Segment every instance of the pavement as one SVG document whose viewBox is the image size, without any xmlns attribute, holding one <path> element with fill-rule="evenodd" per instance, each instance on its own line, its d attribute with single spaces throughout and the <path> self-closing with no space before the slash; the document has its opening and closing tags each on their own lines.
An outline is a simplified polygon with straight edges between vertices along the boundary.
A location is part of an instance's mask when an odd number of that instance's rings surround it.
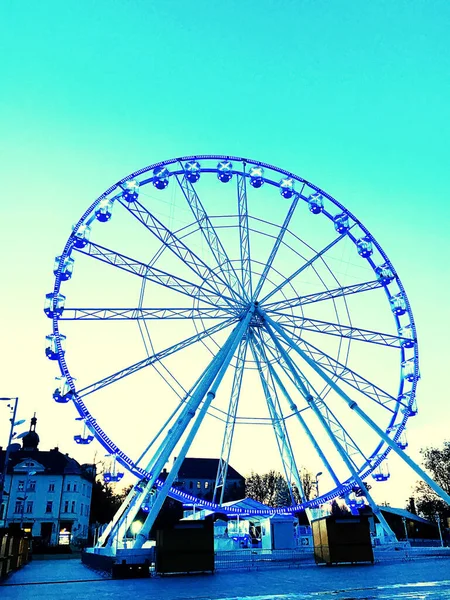
<svg viewBox="0 0 450 600">
<path fill-rule="evenodd" d="M 151 600 L 370 600 L 450 600 L 450 562 L 448 558 L 434 557 L 430 558 L 366 565 L 343 565 L 330 567 L 310 565 L 271 568 L 254 571 L 228 571 L 214 574 L 158 577 L 134 580 L 112 580 L 86 567 L 77 559 L 34 561 L 12 575 L 0 587 L 0 600 L 80 600 L 125 600 L 129 598 Z"/>
</svg>

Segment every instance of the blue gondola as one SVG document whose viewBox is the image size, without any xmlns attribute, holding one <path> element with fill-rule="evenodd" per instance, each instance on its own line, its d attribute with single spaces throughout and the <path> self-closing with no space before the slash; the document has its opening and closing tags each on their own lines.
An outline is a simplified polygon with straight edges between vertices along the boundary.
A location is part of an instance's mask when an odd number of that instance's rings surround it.
<svg viewBox="0 0 450 600">
<path fill-rule="evenodd" d="M 49 318 L 57 317 L 61 316 L 64 310 L 65 303 L 66 297 L 61 294 L 54 295 L 53 293 L 46 294 L 44 308 L 44 312 Z"/>
<path fill-rule="evenodd" d="M 288 199 L 292 197 L 294 193 L 294 182 L 293 178 L 287 177 L 282 179 L 281 179 L 279 184 L 280 186 L 280 192 L 283 197 Z"/>
<path fill-rule="evenodd" d="M 397 439 L 397 444 L 399 448 L 403 450 L 407 448 L 408 447 L 408 443 L 406 433 L 404 430 L 399 437 L 398 441 Z"/>
<path fill-rule="evenodd" d="M 97 220 L 101 222 L 106 222 L 110 220 L 112 215 L 113 201 L 109 199 L 102 199 L 99 203 L 95 211 L 95 215 Z"/>
<path fill-rule="evenodd" d="M 53 272 L 56 277 L 59 268 L 61 264 L 60 274 L 60 278 L 63 282 L 69 280 L 72 276 L 74 263 L 74 259 L 69 256 L 61 257 L 63 256 L 58 256 L 55 258 Z"/>
<path fill-rule="evenodd" d="M 340 213 L 333 218 L 335 230 L 340 234 L 347 233 L 350 227 L 348 214 L 344 213 Z"/>
<path fill-rule="evenodd" d="M 117 482 L 119 481 L 123 478 L 124 474 L 123 472 L 106 472 L 103 474 L 103 478 L 106 484 L 107 483 Z"/>
<path fill-rule="evenodd" d="M 139 182 L 135 180 L 130 180 L 123 183 L 122 186 L 123 190 L 122 197 L 123 200 L 129 203 L 134 202 L 138 199 L 139 193 Z"/>
<path fill-rule="evenodd" d="M 373 251 L 373 245 L 371 240 L 370 237 L 366 236 L 357 241 L 356 246 L 357 244 L 357 250 L 359 255 L 364 258 L 367 258 L 372 255 Z"/>
<path fill-rule="evenodd" d="M 153 177 L 154 175 L 153 183 L 154 187 L 160 190 L 164 189 L 168 186 L 169 180 L 169 170 L 165 167 L 156 167 L 153 171 Z"/>
<path fill-rule="evenodd" d="M 258 166 L 254 166 L 249 169 L 250 183 L 254 188 L 259 188 L 263 185 L 264 181 L 263 176 L 264 178 L 264 169 Z"/>
<path fill-rule="evenodd" d="M 318 214 L 322 212 L 324 204 L 323 197 L 322 195 L 318 193 L 313 193 L 309 198 L 307 202 L 308 202 L 308 206 L 310 211 L 314 214 Z"/>
<path fill-rule="evenodd" d="M 61 334 L 59 335 L 51 334 L 46 336 L 46 343 L 45 352 L 47 357 L 51 360 L 58 360 L 59 356 L 58 344 L 58 340 L 59 340 L 62 352 L 63 353 L 65 352 L 65 348 L 66 336 Z"/>
<path fill-rule="evenodd" d="M 386 481 L 389 479 L 390 475 L 388 465 L 386 460 L 378 466 L 372 473 L 372 477 L 377 481 Z"/>
<path fill-rule="evenodd" d="M 84 436 L 80 434 L 74 436 L 74 439 L 77 444 L 85 445 L 89 444 L 93 441 L 94 437 L 94 436 L 90 434 L 85 436 Z"/>
<path fill-rule="evenodd" d="M 224 183 L 226 183 L 230 181 L 232 177 L 232 164 L 230 161 L 224 160 L 226 161 L 220 161 L 217 166 L 218 171 L 217 176 L 220 181 Z"/>
<path fill-rule="evenodd" d="M 406 313 L 407 309 L 406 302 L 401 292 L 400 294 L 395 295 L 390 298 L 391 309 L 394 314 L 398 316 L 400 316 Z"/>
<path fill-rule="evenodd" d="M 401 364 L 401 368 L 402 378 L 410 382 L 414 381 L 416 377 L 415 374 L 415 362 L 413 358 L 405 360 Z"/>
<path fill-rule="evenodd" d="M 400 335 L 402 339 L 400 341 L 401 346 L 406 348 L 410 348 L 414 347 L 415 344 L 414 333 L 412 328 L 410 324 L 406 326 L 399 329 L 399 335 Z"/>
<path fill-rule="evenodd" d="M 81 224 L 73 235 L 73 243 L 76 248 L 84 248 L 88 243 L 90 238 L 91 230 L 90 226 L 83 224 Z"/>
<path fill-rule="evenodd" d="M 391 282 L 392 282 L 394 278 L 394 274 L 390 265 L 386 264 L 376 267 L 375 271 L 378 280 L 383 286 L 387 286 Z"/>
<path fill-rule="evenodd" d="M 63 376 L 61 377 L 56 377 L 55 380 L 57 381 L 58 385 L 53 394 L 53 398 L 56 402 L 61 403 L 67 403 L 74 399 L 75 395 L 70 386 L 68 382 L 67 377 Z M 71 380 L 75 382 L 75 379 Z"/>
<path fill-rule="evenodd" d="M 187 161 L 184 166 L 184 173 L 187 180 L 191 183 L 195 183 L 199 180 L 201 171 L 201 167 L 199 162 L 195 161 Z"/>
</svg>

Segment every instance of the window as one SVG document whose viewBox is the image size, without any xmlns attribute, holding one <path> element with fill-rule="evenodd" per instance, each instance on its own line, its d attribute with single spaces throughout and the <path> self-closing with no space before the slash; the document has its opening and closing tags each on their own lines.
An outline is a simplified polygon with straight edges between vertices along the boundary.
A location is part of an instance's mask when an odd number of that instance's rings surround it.
<svg viewBox="0 0 450 600">
<path fill-rule="evenodd" d="M 20 491 L 24 491 L 25 480 L 24 482 L 24 480 L 19 480 L 18 485 L 18 486 L 17 490 Z"/>
<path fill-rule="evenodd" d="M 34 480 L 30 481 L 28 483 L 27 491 L 35 492 L 34 491 L 36 490 L 36 481 Z"/>
<path fill-rule="evenodd" d="M 46 513 L 51 513 L 53 508 L 53 501 L 47 501 L 46 506 Z"/>
<path fill-rule="evenodd" d="M 70 483 L 71 482 L 67 483 L 66 490 L 67 491 L 71 491 L 71 485 Z"/>
<path fill-rule="evenodd" d="M 33 501 L 27 501 L 26 508 L 26 513 L 31 514 L 33 510 Z"/>
<path fill-rule="evenodd" d="M 73 491 L 76 492 L 77 492 L 77 485 L 75 482 L 73 485 Z"/>
<path fill-rule="evenodd" d="M 63 512 L 66 513 L 69 511 L 69 501 L 66 500 L 64 503 L 64 505 Z"/>
<path fill-rule="evenodd" d="M 54 483 L 50 483 L 49 486 L 48 491 L 50 492 L 54 492 L 55 490 L 55 485 Z"/>
<path fill-rule="evenodd" d="M 83 516 L 83 510 L 84 506 L 82 502 L 81 504 L 80 511 L 80 515 Z"/>
<path fill-rule="evenodd" d="M 14 512 L 17 513 L 22 513 L 23 509 L 23 502 L 21 501 L 16 501 L 15 506 Z"/>
<path fill-rule="evenodd" d="M 192 489 L 193 489 L 193 481 L 190 481 L 189 484 L 189 488 Z"/>
<path fill-rule="evenodd" d="M 89 514 L 89 505 L 85 505 L 85 516 L 87 516 L 88 518 Z"/>
<path fill-rule="evenodd" d="M 209 487 L 209 482 L 207 481 L 205 481 L 204 486 L 205 489 L 208 489 Z"/>
<path fill-rule="evenodd" d="M 76 512 L 76 502 L 74 501 L 72 501 L 71 507 L 71 511 L 72 513 Z"/>
<path fill-rule="evenodd" d="M 201 489 L 201 482 L 199 481 L 197 481 L 197 489 Z"/>
</svg>

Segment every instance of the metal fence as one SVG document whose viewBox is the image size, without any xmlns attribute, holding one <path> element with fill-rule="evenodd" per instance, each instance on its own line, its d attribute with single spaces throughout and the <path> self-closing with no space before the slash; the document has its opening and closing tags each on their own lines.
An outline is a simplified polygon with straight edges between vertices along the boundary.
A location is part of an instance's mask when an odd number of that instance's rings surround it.
<svg viewBox="0 0 450 600">
<path fill-rule="evenodd" d="M 285 566 L 290 568 L 308 564 L 314 564 L 313 548 L 309 547 L 284 550 L 245 549 L 226 551 L 215 551 L 215 571 L 230 570 L 254 570 Z"/>
</svg>

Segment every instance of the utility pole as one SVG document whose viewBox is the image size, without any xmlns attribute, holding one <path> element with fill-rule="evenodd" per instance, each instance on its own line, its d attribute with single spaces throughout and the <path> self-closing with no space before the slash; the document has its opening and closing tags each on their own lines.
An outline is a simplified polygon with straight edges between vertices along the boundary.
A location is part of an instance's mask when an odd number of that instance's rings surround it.
<svg viewBox="0 0 450 600">
<path fill-rule="evenodd" d="M 9 436 L 5 454 L 5 457 L 0 484 L 0 511 L 2 506 L 3 500 L 5 493 L 6 478 L 8 467 L 10 452 L 10 445 L 11 445 L 14 433 L 13 428 L 14 430 L 17 409 L 18 403 L 18 397 L 1 397 L 0 401 L 7 401 L 12 403 L 7 405 L 12 413 L 12 417 L 10 419 L 10 423 L 11 421 Z M 2 513 L 2 519 L 1 517 L 0 522 L 3 526 L 6 522 L 6 507 L 3 515 Z"/>
</svg>

